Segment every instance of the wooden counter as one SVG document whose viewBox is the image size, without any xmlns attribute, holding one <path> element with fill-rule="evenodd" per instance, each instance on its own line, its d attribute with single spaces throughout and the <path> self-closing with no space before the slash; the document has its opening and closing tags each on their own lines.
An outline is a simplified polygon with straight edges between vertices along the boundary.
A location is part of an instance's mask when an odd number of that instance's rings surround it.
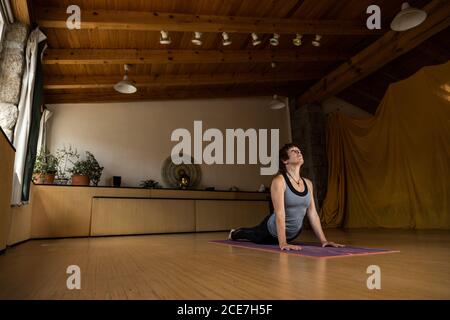
<svg viewBox="0 0 450 320">
<path fill-rule="evenodd" d="M 161 189 L 90 187 L 49 185 L 35 185 L 33 189 L 34 197 L 31 231 L 31 238 L 41 238 L 112 235 L 208 231 L 228 230 L 235 227 L 256 225 L 263 217 L 269 213 L 268 193 Z"/>
</svg>

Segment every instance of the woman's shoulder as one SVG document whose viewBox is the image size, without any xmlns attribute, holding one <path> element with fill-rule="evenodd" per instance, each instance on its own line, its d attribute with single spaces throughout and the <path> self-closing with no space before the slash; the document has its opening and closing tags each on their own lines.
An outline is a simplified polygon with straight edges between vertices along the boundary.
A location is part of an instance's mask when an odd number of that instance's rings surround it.
<svg viewBox="0 0 450 320">
<path fill-rule="evenodd" d="M 273 177 L 272 181 L 280 180 L 284 180 L 284 175 L 282 173 L 278 173 Z"/>
<path fill-rule="evenodd" d="M 284 186 L 284 176 L 280 173 L 279 173 L 273 177 L 272 181 L 272 185 L 275 186 Z"/>
<path fill-rule="evenodd" d="M 302 178 L 306 183 L 309 188 L 312 188 L 313 186 L 312 182 L 309 178 L 303 177 Z"/>
</svg>

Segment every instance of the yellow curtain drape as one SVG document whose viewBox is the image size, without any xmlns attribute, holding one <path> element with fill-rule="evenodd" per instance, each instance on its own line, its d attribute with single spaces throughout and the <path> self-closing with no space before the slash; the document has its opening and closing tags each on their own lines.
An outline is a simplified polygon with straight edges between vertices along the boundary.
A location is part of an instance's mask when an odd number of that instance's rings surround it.
<svg viewBox="0 0 450 320">
<path fill-rule="evenodd" d="M 390 85 L 374 117 L 366 118 L 353 118 L 337 113 L 331 114 L 328 119 L 327 130 L 327 150 L 329 166 L 327 194 L 320 213 L 322 221 L 328 227 L 342 226 L 351 228 L 366 227 L 401 228 L 411 228 L 424 229 L 429 228 L 450 229 L 450 61 L 445 64 L 423 68 L 410 78 Z"/>
</svg>

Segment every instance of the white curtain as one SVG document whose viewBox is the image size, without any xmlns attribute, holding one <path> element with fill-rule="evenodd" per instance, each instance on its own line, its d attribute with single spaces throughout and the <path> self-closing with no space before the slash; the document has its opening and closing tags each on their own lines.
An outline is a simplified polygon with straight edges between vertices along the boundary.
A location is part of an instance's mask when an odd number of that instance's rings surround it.
<svg viewBox="0 0 450 320">
<path fill-rule="evenodd" d="M 27 149 L 28 139 L 31 122 L 31 114 L 34 88 L 35 76 L 38 54 L 38 43 L 46 39 L 46 36 L 37 28 L 30 33 L 27 43 L 25 55 L 25 59 L 26 67 L 22 79 L 21 94 L 18 107 L 19 113 L 14 134 L 14 145 L 16 149 L 16 153 L 14 166 L 13 189 L 11 201 L 12 205 L 20 205 L 22 197 L 23 171 L 24 172 Z"/>
<path fill-rule="evenodd" d="M 45 108 L 41 117 L 40 125 L 40 129 L 38 139 L 37 149 L 37 153 L 38 155 L 41 151 L 47 151 L 47 143 L 46 139 L 47 133 L 47 123 L 50 118 L 53 114 L 50 110 L 46 109 Z"/>
</svg>

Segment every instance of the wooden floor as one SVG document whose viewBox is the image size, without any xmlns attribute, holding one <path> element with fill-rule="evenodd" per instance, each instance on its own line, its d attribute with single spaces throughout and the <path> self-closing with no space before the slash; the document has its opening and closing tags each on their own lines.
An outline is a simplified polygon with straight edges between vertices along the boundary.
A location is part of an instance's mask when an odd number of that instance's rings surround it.
<svg viewBox="0 0 450 320">
<path fill-rule="evenodd" d="M 322 259 L 303 257 L 209 244 L 208 240 L 226 238 L 226 233 L 207 233 L 66 239 L 50 240 L 32 240 L 8 249 L 0 258 L 0 299 L 450 299 L 450 231 L 362 230 L 325 230 L 329 239 L 351 245 L 387 248 L 402 252 L 368 256 Z M 81 290 L 68 290 L 66 286 L 66 268 L 70 265 L 78 265 L 81 269 Z M 381 269 L 381 290 L 369 290 L 365 284 L 369 275 L 365 272 L 369 265 L 378 265 Z M 311 231 L 306 231 L 299 239 L 308 242 L 314 239 Z"/>
</svg>

